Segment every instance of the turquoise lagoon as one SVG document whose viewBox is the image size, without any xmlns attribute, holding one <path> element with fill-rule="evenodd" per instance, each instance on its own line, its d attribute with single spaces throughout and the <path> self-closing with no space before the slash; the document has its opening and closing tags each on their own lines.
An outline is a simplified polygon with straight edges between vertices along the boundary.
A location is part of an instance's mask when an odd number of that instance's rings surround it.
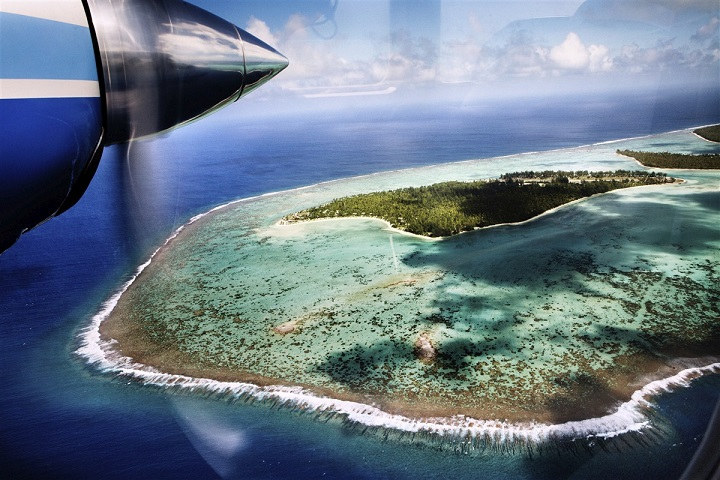
<svg viewBox="0 0 720 480">
<path fill-rule="evenodd" d="M 105 372 L 130 376 L 146 383 L 263 400 L 292 408 L 322 411 L 347 421 L 385 430 L 503 440 L 589 436 L 599 438 L 652 429 L 653 394 L 684 385 L 701 374 L 720 371 L 720 235 L 720 172 L 673 171 L 684 183 L 619 190 L 565 206 L 523 224 L 498 226 L 439 240 L 430 240 L 392 230 L 382 221 L 364 218 L 329 220 L 287 225 L 278 223 L 283 216 L 342 196 L 454 180 L 486 179 L 517 170 L 607 170 L 640 168 L 634 160 L 614 154 L 616 149 L 663 150 L 690 153 L 717 152 L 720 148 L 685 131 L 576 148 L 459 162 L 355 177 L 233 202 L 196 217 L 174 234 L 103 307 L 83 334 L 79 353 Z M 416 341 L 428 338 L 437 353 L 432 360 L 418 358 Z"/>
</svg>

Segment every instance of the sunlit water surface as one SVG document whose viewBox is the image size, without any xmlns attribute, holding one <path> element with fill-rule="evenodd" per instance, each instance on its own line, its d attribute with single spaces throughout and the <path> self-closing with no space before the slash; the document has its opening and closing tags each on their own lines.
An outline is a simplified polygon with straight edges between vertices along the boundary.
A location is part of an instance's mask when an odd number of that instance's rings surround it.
<svg viewBox="0 0 720 480">
<path fill-rule="evenodd" d="M 423 123 L 391 116 L 341 122 L 337 119 L 257 123 L 251 128 L 236 127 L 244 148 L 231 147 L 225 125 L 239 120 L 230 113 L 155 143 L 139 146 L 135 161 L 129 167 L 119 149 L 109 151 L 88 194 L 76 208 L 27 235 L 0 259 L 4 386 L 0 400 L 0 467 L 12 478 L 176 478 L 179 471 L 190 476 L 252 478 L 302 477 L 367 478 L 477 478 L 478 474 L 498 478 L 537 478 L 676 477 L 695 449 L 720 389 L 718 375 L 706 375 L 657 398 L 652 419 L 660 433 L 645 441 L 632 438 L 609 445 L 562 446 L 530 455 L 521 448 L 489 446 L 466 456 L 457 443 L 410 442 L 363 430 L 359 424 L 244 400 L 152 386 L 90 367 L 74 353 L 80 345 L 77 334 L 165 240 L 193 216 L 235 199 L 376 171 L 579 145 L 714 122 L 719 112 L 711 110 L 680 118 L 669 114 L 640 108 L 637 117 L 594 116 L 608 119 L 603 127 L 573 115 L 527 116 L 529 137 L 511 142 L 499 133 L 519 121 L 506 109 L 477 117 L 497 129 L 465 126 L 468 112 L 447 113 L 465 119 L 454 123 L 432 116 Z M 687 184 L 618 192 L 572 206 L 521 227 L 501 227 L 433 244 L 387 232 L 379 223 L 313 224 L 281 231 L 273 224 L 282 214 L 343 194 L 446 179 L 485 178 L 533 164 L 533 168 L 625 168 L 633 163 L 612 153 L 619 143 L 536 154 L 354 178 L 239 203 L 217 218 L 233 228 L 210 228 L 217 236 L 203 240 L 220 242 L 231 234 L 246 253 L 269 254 L 268 263 L 287 269 L 299 261 L 318 266 L 305 273 L 310 280 L 332 285 L 338 295 L 351 295 L 387 276 L 444 271 L 445 275 L 420 277 L 437 292 L 412 309 L 392 290 L 383 293 L 397 314 L 466 313 L 481 302 L 472 314 L 484 320 L 504 318 L 510 306 L 548 296 L 553 289 L 533 289 L 538 277 L 518 263 L 545 271 L 557 288 L 551 304 L 580 315 L 585 307 L 577 305 L 563 278 L 553 278 L 553 252 L 563 251 L 583 264 L 592 253 L 594 268 L 641 269 L 672 278 L 680 276 L 706 286 L 710 275 L 693 269 L 717 252 L 718 178 L 714 173 L 681 172 Z M 712 150 L 717 147 L 683 133 L 623 142 L 629 148 Z M 587 275 L 579 279 L 598 296 L 625 292 L 622 282 L 612 284 Z M 355 262 L 359 278 L 321 259 L 321 255 L 347 263 L 357 255 L 365 260 Z M 244 279 L 246 287 L 258 289 L 249 279 L 279 278 L 281 271 L 260 268 Z M 444 341 L 464 333 L 460 322 L 453 321 L 451 330 L 443 323 L 436 327 Z M 313 290 L 314 299 L 291 303 L 300 315 L 325 295 Z M 254 298 L 241 308 L 259 310 L 273 308 L 270 299 Z M 392 136 L 383 142 L 382 120 L 395 122 Z M 556 312 L 541 310 L 551 324 L 559 323 Z M 358 338 L 368 345 L 375 334 L 363 330 Z M 269 324 L 284 321 L 286 314 L 267 315 Z M 343 338 L 327 339 L 327 346 L 342 348 Z M 354 282 L 329 282 L 331 273 Z M 206 259 L 220 269 L 222 259 Z M 529 339 L 530 327 L 517 329 Z M 272 130 L 279 141 L 267 141 Z M 604 304 L 622 313 L 618 304 Z"/>
</svg>

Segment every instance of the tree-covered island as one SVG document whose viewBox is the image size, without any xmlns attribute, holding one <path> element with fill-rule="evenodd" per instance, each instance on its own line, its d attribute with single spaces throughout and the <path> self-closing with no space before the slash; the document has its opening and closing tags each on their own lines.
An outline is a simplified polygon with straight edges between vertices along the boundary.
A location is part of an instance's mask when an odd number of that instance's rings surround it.
<svg viewBox="0 0 720 480">
<path fill-rule="evenodd" d="M 644 166 L 656 168 L 700 169 L 720 169 L 720 154 L 715 153 L 711 154 L 687 154 L 664 152 L 656 152 L 625 150 L 616 150 L 618 154 L 634 158 Z"/>
<path fill-rule="evenodd" d="M 699 128 L 692 132 L 696 134 L 707 140 L 714 142 L 720 142 L 720 124 L 711 126 Z"/>
<path fill-rule="evenodd" d="M 583 198 L 621 188 L 669 183 L 675 182 L 675 178 L 656 172 L 618 170 L 613 172 L 564 171 L 520 172 L 505 174 L 496 180 L 464 182 L 453 181 L 418 187 L 411 187 L 388 191 L 363 194 L 336 199 L 328 203 L 283 217 L 283 222 L 290 223 L 318 219 L 362 216 L 380 218 L 390 223 L 392 227 L 415 234 L 431 237 L 443 237 L 493 225 L 525 221 L 564 204 Z"/>
</svg>

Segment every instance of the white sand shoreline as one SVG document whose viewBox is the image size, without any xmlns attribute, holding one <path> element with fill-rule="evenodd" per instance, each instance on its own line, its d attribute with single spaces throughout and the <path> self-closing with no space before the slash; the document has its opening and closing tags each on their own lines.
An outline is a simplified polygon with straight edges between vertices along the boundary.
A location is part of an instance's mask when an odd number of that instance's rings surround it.
<svg viewBox="0 0 720 480">
<path fill-rule="evenodd" d="M 303 220 L 296 220 L 290 221 L 283 219 L 278 220 L 273 226 L 278 227 L 290 227 L 296 225 L 311 224 L 317 222 L 325 222 L 355 220 L 370 220 L 381 222 L 385 227 L 384 229 L 395 233 L 421 239 L 427 241 L 439 241 L 456 236 L 500 227 L 525 225 L 548 215 L 550 215 L 564 208 L 595 198 L 617 192 L 641 188 L 674 185 L 679 185 L 686 182 L 682 179 L 675 178 L 675 182 L 670 182 L 658 184 L 643 185 L 621 188 L 600 193 L 574 200 L 545 211 L 535 216 L 525 220 L 517 222 L 508 222 L 490 225 L 482 227 L 476 227 L 472 230 L 464 231 L 450 236 L 442 237 L 431 237 L 406 231 L 392 226 L 390 222 L 379 217 L 367 216 L 349 216 L 331 217 Z"/>
<path fill-rule="evenodd" d="M 115 342 L 103 340 L 100 333 L 100 326 L 112 313 L 121 297 L 163 249 L 167 247 L 186 227 L 211 214 L 236 204 L 266 197 L 299 191 L 325 184 L 348 180 L 342 179 L 328 181 L 305 187 L 275 192 L 237 200 L 220 205 L 193 217 L 184 225 L 178 228 L 136 271 L 133 277 L 122 285 L 102 306 L 89 325 L 79 333 L 79 346 L 75 352 L 89 364 L 103 372 L 134 379 L 144 384 L 235 395 L 239 397 L 249 395 L 260 400 L 273 399 L 290 405 L 301 406 L 314 411 L 333 411 L 346 416 L 349 420 L 371 426 L 376 426 L 409 432 L 429 432 L 441 435 L 468 435 L 472 437 L 486 436 L 508 442 L 517 440 L 542 441 L 556 438 L 613 437 L 630 431 L 642 431 L 651 427 L 646 411 L 653 408 L 651 402 L 652 397 L 676 388 L 688 386 L 692 380 L 706 374 L 720 373 L 720 362 L 692 366 L 666 378 L 651 381 L 634 392 L 630 398 L 605 416 L 556 424 L 534 423 L 516 423 L 494 420 L 475 419 L 463 416 L 439 418 L 411 418 L 382 411 L 377 406 L 319 396 L 301 388 L 275 385 L 263 387 L 243 382 L 226 382 L 161 372 L 150 366 L 137 363 L 115 350 Z M 614 192 L 610 191 L 576 200 L 556 207 L 530 219 L 521 222 L 492 225 L 482 229 L 529 223 L 569 205 Z M 390 226 L 389 222 L 373 217 L 342 217 L 352 219 L 367 218 L 385 223 L 389 230 L 431 241 L 440 240 L 403 231 Z M 367 177 L 390 172 L 379 172 L 351 178 Z M 339 220 L 332 218 L 314 221 Z M 647 185 L 634 188 L 663 185 Z"/>
<path fill-rule="evenodd" d="M 640 432 L 651 427 L 647 412 L 653 409 L 652 398 L 656 395 L 671 391 L 676 388 L 689 386 L 691 381 L 706 374 L 720 373 L 720 362 L 690 366 L 669 377 L 651 381 L 634 392 L 629 399 L 604 416 L 555 424 L 532 422 L 514 422 L 492 419 L 477 419 L 461 415 L 449 417 L 413 418 L 386 412 L 376 406 L 317 395 L 300 387 L 278 385 L 262 386 L 236 381 L 223 381 L 162 372 L 153 367 L 138 363 L 116 351 L 114 340 L 106 341 L 101 338 L 100 325 L 112 312 L 120 297 L 150 263 L 152 259 L 140 266 L 134 277 L 125 284 L 121 290 L 108 300 L 89 326 L 82 331 L 80 337 L 81 344 L 76 353 L 100 371 L 134 379 L 146 385 L 179 388 L 223 395 L 231 394 L 239 398 L 250 396 L 260 401 L 268 400 L 311 411 L 336 413 L 345 416 L 351 421 L 368 426 L 384 428 L 407 432 L 424 432 L 443 436 L 447 435 L 491 438 L 495 442 L 541 442 L 556 439 L 589 438 L 610 438 L 629 432 Z"/>
<path fill-rule="evenodd" d="M 694 129 L 703 128 L 703 126 L 689 128 L 613 140 L 589 144 L 538 151 L 516 153 L 491 157 L 483 157 L 436 164 L 425 165 L 400 169 L 387 170 L 323 181 L 309 185 L 270 192 L 237 199 L 217 205 L 205 212 L 193 216 L 185 225 L 186 226 L 210 214 L 231 206 L 242 203 L 246 203 L 265 198 L 311 189 L 322 186 L 353 180 L 357 180 L 380 175 L 445 166 L 459 165 L 478 162 L 544 153 L 561 152 L 606 145 L 628 141 L 684 132 L 691 133 Z M 641 167 L 650 168 L 643 165 L 636 161 Z"/>
<path fill-rule="evenodd" d="M 707 127 L 714 126 L 714 124 L 712 125 L 707 125 L 702 127 L 698 127 L 692 131 L 691 133 L 702 140 L 711 143 L 716 144 L 720 144 L 720 142 L 715 141 L 704 137 L 696 133 L 695 132 L 694 130 L 696 130 Z"/>
</svg>

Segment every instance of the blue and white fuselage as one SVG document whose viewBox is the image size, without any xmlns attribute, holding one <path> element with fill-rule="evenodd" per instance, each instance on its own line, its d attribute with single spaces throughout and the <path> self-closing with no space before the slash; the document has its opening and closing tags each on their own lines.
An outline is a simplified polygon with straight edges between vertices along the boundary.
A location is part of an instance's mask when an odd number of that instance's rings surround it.
<svg viewBox="0 0 720 480">
<path fill-rule="evenodd" d="M 287 59 L 265 43 L 222 19 L 181 0 L 125 0 L 118 2 L 103 0 L 0 0 L 0 253 L 16 241 L 20 234 L 72 206 L 83 194 L 94 174 L 104 145 L 125 142 L 171 129 L 199 118 L 238 99 L 273 77 L 287 66 Z"/>
<path fill-rule="evenodd" d="M 69 197 L 75 181 L 88 167 L 95 151 L 99 149 L 103 125 L 99 77 L 92 37 L 84 6 L 80 0 L 35 1 L 31 0 L 1 0 L 0 5 L 0 251 L 4 250 L 1 240 L 11 241 L 22 231 L 58 213 Z"/>
</svg>

